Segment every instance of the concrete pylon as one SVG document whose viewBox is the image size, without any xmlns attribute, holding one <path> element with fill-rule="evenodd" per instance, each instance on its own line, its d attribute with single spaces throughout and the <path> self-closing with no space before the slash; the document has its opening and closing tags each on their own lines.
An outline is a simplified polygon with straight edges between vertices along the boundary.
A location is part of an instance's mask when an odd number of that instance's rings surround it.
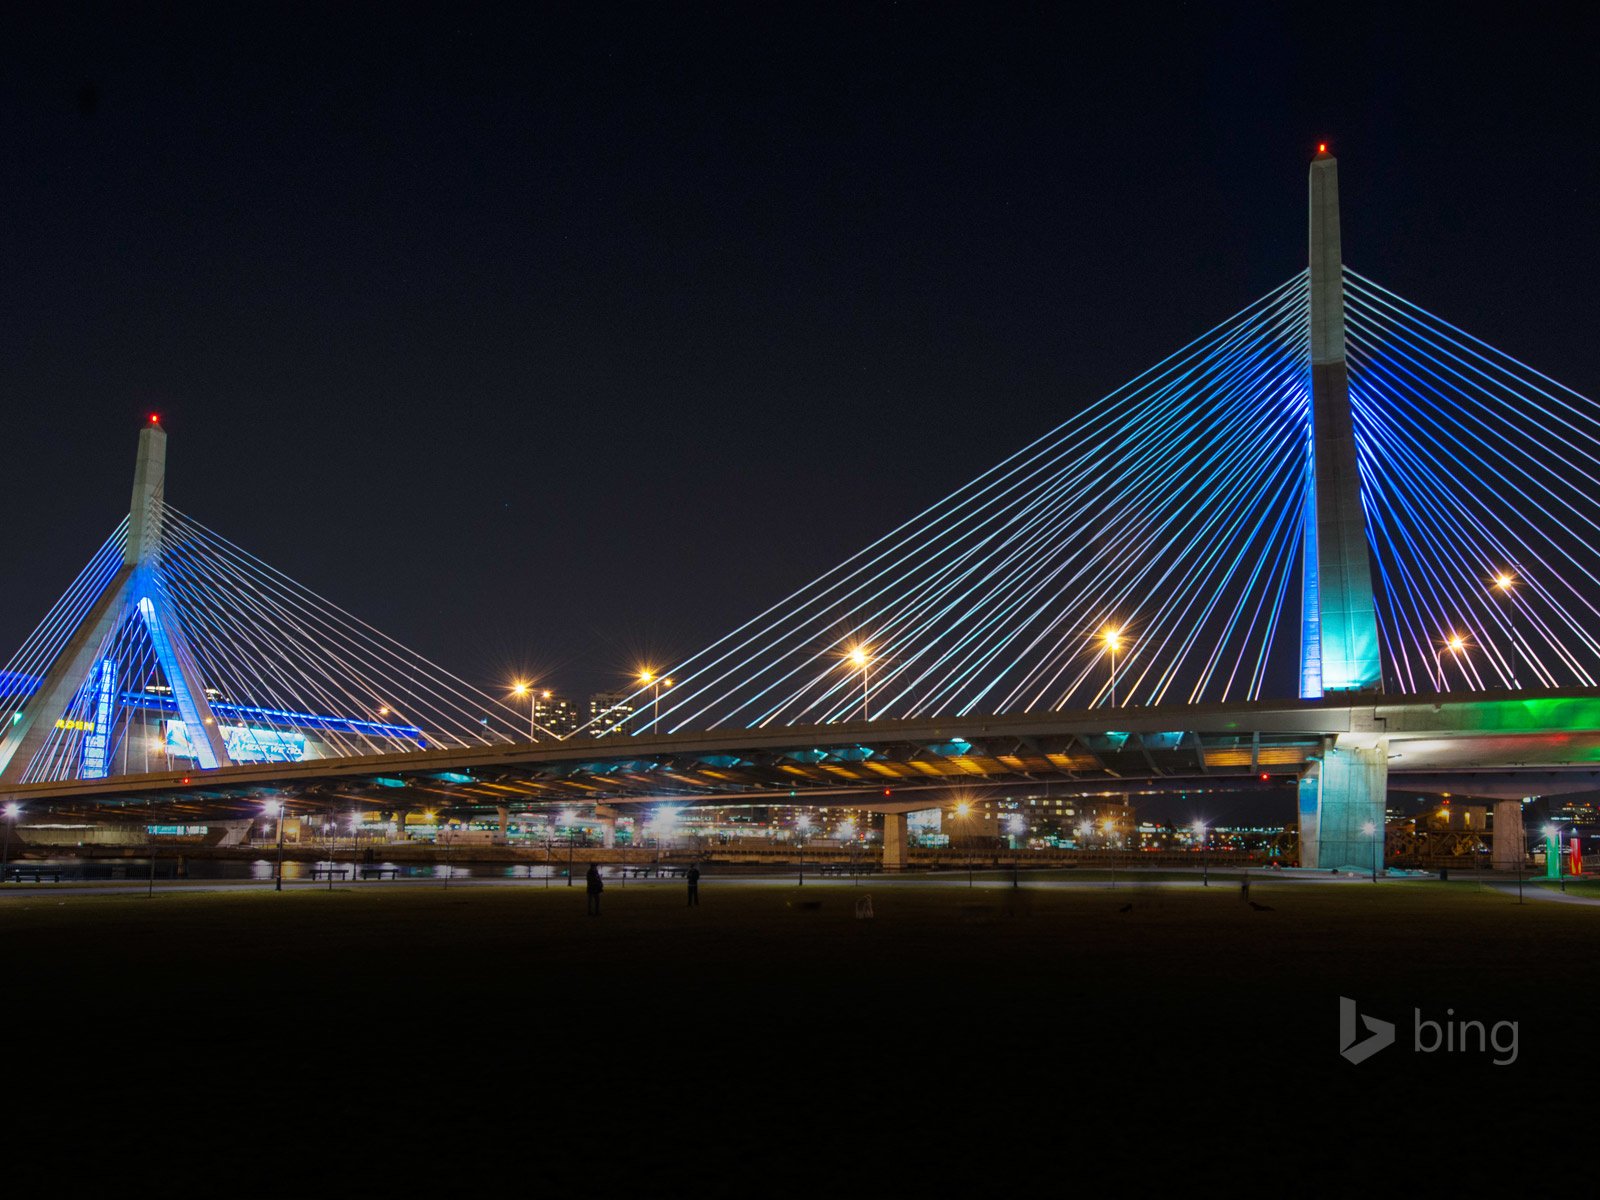
<svg viewBox="0 0 1600 1200">
<path fill-rule="evenodd" d="M 1382 736 L 1344 734 L 1326 740 L 1318 761 L 1308 765 L 1299 783 L 1299 825 L 1300 863 L 1301 867 L 1383 872 L 1389 744 Z"/>
<path fill-rule="evenodd" d="M 1302 649 L 1300 695 L 1310 700 L 1331 693 L 1382 692 L 1382 673 L 1370 558 L 1350 397 L 1346 356 L 1341 234 L 1336 160 L 1321 146 L 1309 170 L 1309 332 L 1311 371 L 1311 439 L 1303 529 Z M 1343 735 L 1325 745 L 1321 760 L 1302 775 L 1299 792 L 1301 865 L 1326 869 L 1355 868 L 1381 870 L 1387 784 L 1387 741 L 1363 735 Z"/>
<path fill-rule="evenodd" d="M 1495 803 L 1492 831 L 1492 866 L 1494 870 L 1514 871 L 1525 858 L 1526 848 L 1522 804 L 1517 800 L 1500 800 Z"/>
<path fill-rule="evenodd" d="M 883 850 L 882 869 L 887 872 L 904 870 L 909 864 L 909 837 L 908 814 L 904 812 L 885 812 L 883 816 Z"/>
<path fill-rule="evenodd" d="M 157 658 L 203 769 L 230 764 L 221 729 L 214 718 L 183 628 L 165 596 L 159 577 L 167 435 L 154 417 L 140 434 L 123 562 L 45 672 L 40 685 L 0 734 L 0 782 L 19 782 L 32 759 L 44 745 L 98 664 L 105 643 L 133 606 L 145 626 Z M 107 694 L 114 697 L 116 686 L 108 683 Z"/>
<path fill-rule="evenodd" d="M 1311 391 L 1311 466 L 1305 513 L 1301 696 L 1310 699 L 1329 692 L 1382 691 L 1382 676 L 1368 540 L 1361 498 L 1361 484 L 1350 402 L 1345 342 L 1340 218 L 1336 160 L 1322 148 L 1310 166 L 1309 260 Z"/>
</svg>

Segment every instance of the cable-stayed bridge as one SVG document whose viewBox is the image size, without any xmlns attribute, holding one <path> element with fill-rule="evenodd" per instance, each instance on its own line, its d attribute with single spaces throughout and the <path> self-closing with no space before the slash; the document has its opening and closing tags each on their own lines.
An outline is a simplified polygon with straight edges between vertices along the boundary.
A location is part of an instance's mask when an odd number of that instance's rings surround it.
<svg viewBox="0 0 1600 1200">
<path fill-rule="evenodd" d="M 173 814 L 255 806 L 264 794 L 312 805 L 507 807 L 542 801 L 618 804 L 666 797 L 840 802 L 888 810 L 927 806 L 926 790 L 961 784 L 1293 775 L 1299 782 L 1303 862 L 1365 862 L 1390 775 L 1414 782 L 1453 772 L 1516 772 L 1515 793 L 1595 786 L 1600 760 L 1599 406 L 1342 265 L 1335 160 L 1321 152 L 1312 164 L 1308 268 L 789 597 L 639 689 L 626 735 L 551 737 L 502 701 L 414 654 L 165 503 L 165 435 L 156 422 L 142 432 L 131 512 L 0 674 L 0 794 L 38 808 Z"/>
</svg>

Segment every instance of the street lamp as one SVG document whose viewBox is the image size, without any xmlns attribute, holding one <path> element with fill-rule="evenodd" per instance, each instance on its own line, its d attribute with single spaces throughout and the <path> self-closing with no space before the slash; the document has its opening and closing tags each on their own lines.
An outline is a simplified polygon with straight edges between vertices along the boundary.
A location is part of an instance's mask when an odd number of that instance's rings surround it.
<svg viewBox="0 0 1600 1200">
<path fill-rule="evenodd" d="M 970 803 L 966 801 L 960 801 L 955 805 L 954 814 L 960 821 L 964 830 L 964 839 L 966 846 L 969 870 L 969 890 L 973 885 L 973 870 L 970 815 L 971 809 Z"/>
<path fill-rule="evenodd" d="M 1199 844 L 1202 857 L 1203 877 L 1203 886 L 1209 887 L 1208 860 L 1206 841 L 1207 828 L 1204 821 L 1196 819 L 1193 824 L 1194 832 Z"/>
<path fill-rule="evenodd" d="M 1513 647 L 1513 655 L 1509 664 L 1512 672 L 1511 685 L 1513 689 L 1520 689 L 1520 681 L 1517 669 L 1518 662 L 1524 658 L 1518 628 L 1518 608 L 1514 589 L 1521 581 L 1512 573 L 1502 570 L 1493 581 L 1493 587 L 1505 598 L 1510 610 L 1510 622 Z"/>
<path fill-rule="evenodd" d="M 277 855 L 274 891 L 282 892 L 284 841 L 285 803 L 280 800 L 267 800 L 264 805 L 264 811 L 275 814 L 277 826 Z"/>
<path fill-rule="evenodd" d="M 1117 654 L 1121 644 L 1122 633 L 1119 628 L 1113 627 L 1104 631 L 1102 635 L 1110 655 L 1110 692 L 1111 704 L 1113 708 L 1117 707 L 1116 686 L 1116 668 Z"/>
<path fill-rule="evenodd" d="M 798 853 L 798 881 L 797 886 L 803 886 L 804 880 L 804 836 L 811 826 L 810 814 L 802 813 L 797 818 L 796 822 Z"/>
<path fill-rule="evenodd" d="M 576 820 L 576 811 L 569 808 L 561 811 L 561 820 L 567 827 L 567 837 L 569 848 L 569 858 L 567 876 L 567 886 L 573 886 L 573 871 L 574 859 L 573 848 L 574 842 L 573 825 Z"/>
<path fill-rule="evenodd" d="M 9 846 L 14 834 L 18 817 L 20 813 L 20 806 L 14 802 L 6 804 L 4 811 L 7 823 L 4 842 L 0 849 L 0 878 L 3 878 L 3 873 L 9 861 Z"/>
<path fill-rule="evenodd" d="M 526 682 L 518 681 L 513 685 L 512 695 L 518 698 L 526 696 L 529 698 L 529 710 L 530 714 L 529 725 L 530 741 L 537 741 L 536 707 L 538 696 L 530 685 Z M 548 699 L 551 693 L 546 689 L 543 693 L 544 698 Z"/>
<path fill-rule="evenodd" d="M 1467 643 L 1461 635 L 1454 633 L 1450 633 L 1443 644 L 1443 648 L 1451 651 L 1456 657 L 1459 666 L 1460 654 L 1465 650 Z M 1434 653 L 1436 664 L 1436 672 L 1441 693 L 1448 690 L 1445 675 L 1442 667 L 1441 648 L 1439 644 L 1434 644 Z"/>
<path fill-rule="evenodd" d="M 858 644 L 848 652 L 847 659 L 852 668 L 861 670 L 863 687 L 863 720 L 870 720 L 869 701 L 869 674 L 871 662 L 870 648 Z"/>
<path fill-rule="evenodd" d="M 1111 851 L 1111 839 L 1116 826 L 1113 818 L 1106 818 L 1102 823 L 1102 829 L 1106 842 L 1107 850 Z M 1115 875 L 1116 865 L 1115 855 L 1110 855 L 1111 889 L 1115 891 L 1116 881 Z"/>
<path fill-rule="evenodd" d="M 1373 857 L 1372 882 L 1377 883 L 1378 879 L 1378 850 L 1377 829 L 1374 822 L 1369 821 L 1362 824 L 1362 832 L 1372 839 Z"/>
<path fill-rule="evenodd" d="M 659 676 L 651 669 L 642 669 L 638 678 L 640 684 L 651 688 L 652 692 L 653 713 L 651 726 L 652 732 L 659 732 L 659 696 L 661 687 L 670 687 L 674 684 L 672 678 L 663 678 Z"/>
</svg>

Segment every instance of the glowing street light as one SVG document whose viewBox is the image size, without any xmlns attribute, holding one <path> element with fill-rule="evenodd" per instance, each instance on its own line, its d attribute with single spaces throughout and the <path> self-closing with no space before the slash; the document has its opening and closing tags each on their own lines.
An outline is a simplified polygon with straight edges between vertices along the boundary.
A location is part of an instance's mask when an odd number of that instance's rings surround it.
<svg viewBox="0 0 1600 1200">
<path fill-rule="evenodd" d="M 267 800 L 263 806 L 264 811 L 275 816 L 277 827 L 277 855 L 274 891 L 282 892 L 284 843 L 285 803 L 280 800 Z"/>
<path fill-rule="evenodd" d="M 653 713 L 651 727 L 653 732 L 659 732 L 659 704 L 660 688 L 665 687 L 670 687 L 674 684 L 672 678 L 662 678 L 651 669 L 641 669 L 637 680 L 641 685 L 650 687 L 652 691 Z"/>
<path fill-rule="evenodd" d="M 1504 603 L 1509 606 L 1510 625 L 1513 644 L 1513 655 L 1509 664 L 1512 672 L 1511 686 L 1515 689 L 1521 688 L 1517 666 L 1523 655 L 1518 626 L 1518 607 L 1515 589 L 1521 582 L 1516 575 L 1506 571 L 1500 571 L 1494 580 L 1492 586 L 1504 599 Z"/>
<path fill-rule="evenodd" d="M 1362 824 L 1362 832 L 1372 839 L 1373 857 L 1372 882 L 1376 883 L 1378 879 L 1378 868 L 1379 844 L 1377 834 L 1377 825 L 1373 822 L 1369 821 Z"/>
<path fill-rule="evenodd" d="M 871 662 L 870 647 L 857 644 L 849 650 L 846 657 L 852 668 L 861 670 L 863 687 L 863 720 L 870 720 L 869 701 L 869 675 Z"/>
<path fill-rule="evenodd" d="M 797 886 L 804 886 L 804 862 L 805 834 L 810 830 L 812 823 L 809 813 L 801 813 L 796 820 L 798 855 L 798 871 Z"/>
<path fill-rule="evenodd" d="M 516 681 L 512 687 L 511 693 L 514 697 L 521 698 L 525 696 L 529 698 L 529 729 L 530 741 L 537 741 L 536 710 L 538 695 L 529 683 L 522 681 Z M 547 700 L 551 692 L 547 690 L 542 694 Z"/>
<path fill-rule="evenodd" d="M 4 870 L 9 860 L 9 846 L 15 832 L 16 823 L 21 811 L 19 804 L 12 802 L 5 805 L 4 812 L 6 820 L 6 828 L 3 846 L 0 846 L 0 873 Z"/>
<path fill-rule="evenodd" d="M 1117 707 L 1116 686 L 1116 672 L 1117 654 L 1122 642 L 1122 632 L 1120 628 L 1112 627 L 1102 632 L 1102 636 L 1110 656 L 1110 692 L 1111 704 L 1113 708 Z"/>
<path fill-rule="evenodd" d="M 1441 692 L 1448 690 L 1446 677 L 1442 665 L 1442 650 L 1448 650 L 1454 655 L 1459 666 L 1461 654 L 1469 647 L 1466 639 L 1459 633 L 1452 632 L 1447 634 L 1443 643 L 1435 643 L 1433 647 L 1438 685 Z"/>
<path fill-rule="evenodd" d="M 1193 823 L 1193 830 L 1200 847 L 1202 857 L 1203 877 L 1203 886 L 1209 887 L 1209 861 L 1207 851 L 1207 826 L 1203 820 L 1197 819 Z"/>
</svg>

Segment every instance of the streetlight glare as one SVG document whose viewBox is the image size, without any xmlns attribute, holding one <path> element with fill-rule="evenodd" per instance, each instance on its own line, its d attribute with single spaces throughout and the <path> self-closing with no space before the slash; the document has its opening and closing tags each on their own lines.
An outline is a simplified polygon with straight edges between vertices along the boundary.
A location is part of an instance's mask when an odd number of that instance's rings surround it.
<svg viewBox="0 0 1600 1200">
<path fill-rule="evenodd" d="M 1515 585 L 1516 581 L 1515 577 L 1508 573 L 1503 571 L 1497 575 L 1493 586 L 1505 592 Z"/>
<path fill-rule="evenodd" d="M 1369 821 L 1362 824 L 1362 832 L 1368 836 L 1372 836 L 1375 832 L 1375 824 Z"/>
<path fill-rule="evenodd" d="M 639 683 L 646 685 L 651 684 L 656 678 L 653 670 L 647 669 L 642 669 L 639 674 Z"/>
<path fill-rule="evenodd" d="M 1104 631 L 1103 636 L 1108 647 L 1113 651 L 1120 648 L 1122 633 L 1121 628 L 1112 627 Z"/>
<path fill-rule="evenodd" d="M 858 668 L 866 666 L 869 661 L 868 652 L 862 647 L 858 646 L 851 649 L 848 656 L 850 662 L 853 666 Z"/>
<path fill-rule="evenodd" d="M 15 802 L 7 803 L 4 811 L 6 817 L 11 820 L 15 820 L 20 814 L 20 808 L 19 804 Z"/>
</svg>

